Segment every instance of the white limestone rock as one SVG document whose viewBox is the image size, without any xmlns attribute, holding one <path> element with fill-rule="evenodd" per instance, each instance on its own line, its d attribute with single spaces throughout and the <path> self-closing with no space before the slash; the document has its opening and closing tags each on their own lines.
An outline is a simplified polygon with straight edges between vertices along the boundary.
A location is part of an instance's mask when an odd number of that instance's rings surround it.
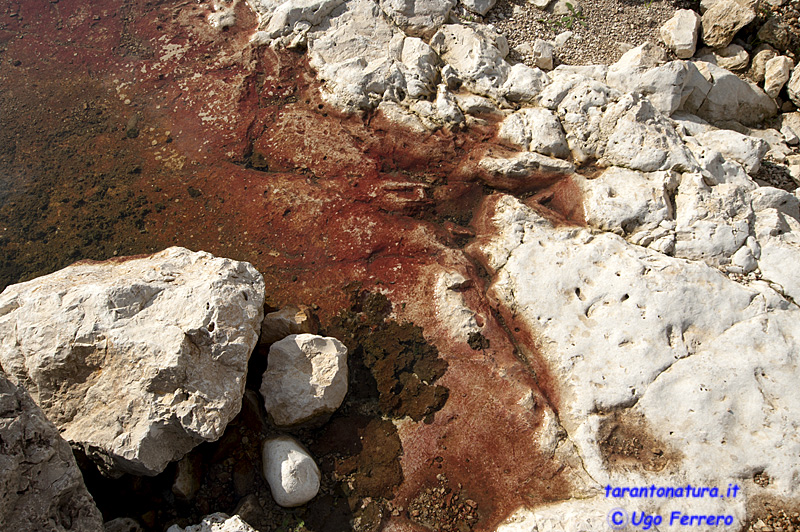
<svg viewBox="0 0 800 532">
<path fill-rule="evenodd" d="M 260 274 L 249 264 L 175 247 L 148 257 L 93 263 L 79 263 L 49 275 L 8 287 L 0 297 L 0 364 L 14 382 L 24 385 L 67 440 L 84 451 L 109 473 L 157 474 L 201 442 L 217 440 L 240 409 L 248 360 L 257 340 L 263 316 L 264 282 Z"/>
<path fill-rule="evenodd" d="M 515 102 L 531 102 L 549 82 L 548 76 L 543 71 L 538 68 L 532 68 L 520 63 L 511 67 L 508 74 L 508 77 L 501 90 L 502 94 L 510 101 Z"/>
<path fill-rule="evenodd" d="M 554 56 L 555 46 L 552 42 L 541 39 L 536 39 L 534 42 L 532 52 L 534 64 L 539 68 L 547 71 L 553 69 L 554 63 Z"/>
<path fill-rule="evenodd" d="M 541 108 L 525 108 L 510 115 L 502 122 L 498 133 L 498 137 L 525 150 L 565 159 L 569 154 L 569 148 L 560 122 L 557 117 L 552 111 Z"/>
<path fill-rule="evenodd" d="M 674 256 L 697 261 L 703 261 L 714 267 L 724 267 L 730 263 L 730 257 L 742 247 L 751 233 L 753 216 L 748 190 L 738 185 L 724 183 L 709 187 L 700 174 L 684 174 L 675 199 L 676 211 L 676 242 Z"/>
<path fill-rule="evenodd" d="M 222 512 L 218 512 L 204 517 L 200 523 L 183 528 L 177 525 L 173 525 L 167 529 L 167 532 L 258 532 L 237 515 L 230 517 Z"/>
<path fill-rule="evenodd" d="M 784 56 L 777 56 L 766 62 L 765 69 L 764 90 L 771 98 L 776 98 L 783 87 L 790 78 L 792 69 L 794 65 L 792 60 L 788 57 Z"/>
<path fill-rule="evenodd" d="M 705 132 L 694 137 L 703 145 L 722 154 L 727 159 L 733 160 L 741 164 L 749 174 L 754 174 L 759 170 L 762 159 L 769 149 L 769 144 L 760 138 L 744 135 L 735 131 L 719 129 Z"/>
<path fill-rule="evenodd" d="M 260 390 L 263 397 L 266 409 L 278 426 L 292 426 L 331 414 L 340 406 L 347 392 L 348 383 L 347 350 L 343 344 L 334 338 L 305 334 L 289 336 L 271 345 L 268 357 L 268 366 L 263 376 Z"/>
<path fill-rule="evenodd" d="M 273 39 L 282 35 L 287 35 L 294 28 L 295 24 L 301 21 L 307 22 L 314 26 L 319 24 L 337 7 L 342 4 L 345 0 L 287 0 L 276 8 L 272 13 L 264 31 Z"/>
<path fill-rule="evenodd" d="M 497 0 L 460 0 L 461 5 L 462 5 L 469 10 L 482 16 L 486 14 L 495 4 Z"/>
<path fill-rule="evenodd" d="M 316 496 L 319 490 L 321 476 L 318 468 L 312 457 L 297 441 L 290 437 L 284 436 L 267 440 L 264 444 L 263 451 L 263 474 L 269 485 L 275 502 L 282 507 L 295 507 L 305 504 Z"/>
<path fill-rule="evenodd" d="M 699 167 L 691 153 L 684 145 L 671 122 L 654 108 L 652 104 L 646 99 L 634 94 L 626 94 L 616 103 L 609 106 L 600 123 L 600 131 L 607 139 L 599 161 L 604 165 L 625 167 L 646 172 L 661 170 L 693 171 Z"/>
<path fill-rule="evenodd" d="M 672 258 L 629 244 L 619 236 L 572 227 L 557 228 L 515 199 L 507 196 L 490 200 L 495 203 L 485 210 L 489 228 L 470 249 L 494 275 L 489 294 L 539 340 L 539 351 L 554 378 L 561 383 L 559 418 L 580 452 L 587 472 L 601 486 L 700 485 L 724 487 L 731 483 L 749 484 L 754 471 L 765 471 L 780 494 L 798 496 L 795 479 L 800 472 L 795 456 L 800 448 L 798 401 L 796 354 L 800 343 L 799 310 L 764 283 L 755 281 L 748 286 L 737 284 L 707 265 Z M 532 521 L 519 513 L 500 530 L 606 530 L 609 506 L 647 505 L 643 508 L 669 515 L 675 500 L 611 501 L 601 495 L 593 499 L 577 499 L 529 511 L 539 517 Z M 611 469 L 600 448 L 604 439 L 603 424 L 619 414 L 641 422 L 630 428 L 650 435 L 664 454 L 680 453 L 667 469 L 648 471 L 647 464 Z M 745 497 L 737 501 L 714 499 L 681 500 L 686 513 L 732 513 L 735 526 L 746 522 Z"/>
<path fill-rule="evenodd" d="M 59 434 L 57 427 L 45 417 L 44 413 L 34 402 L 23 387 L 14 385 L 0 370 L 0 487 L 0 522 L 5 530 L 16 530 L 30 532 L 104 532 L 102 517 L 86 487 L 69 445 Z"/>
<path fill-rule="evenodd" d="M 448 18 L 451 10 L 455 4 L 455 0 L 381 0 L 380 5 L 382 9 L 392 21 L 400 27 L 407 36 L 429 39 Z"/>
<path fill-rule="evenodd" d="M 425 99 L 434 94 L 436 89 L 436 80 L 439 73 L 439 58 L 429 45 L 421 39 L 413 37 L 403 39 L 400 59 L 404 68 L 403 72 L 405 77 L 407 95 L 413 99 Z"/>
<path fill-rule="evenodd" d="M 572 174 L 575 169 L 574 165 L 568 161 L 549 157 L 533 152 L 520 152 L 511 157 L 498 157 L 487 155 L 481 159 L 479 166 L 487 175 L 483 176 L 489 186 L 503 190 L 517 190 L 525 188 L 525 179 L 531 175 L 546 173 L 565 176 Z"/>
<path fill-rule="evenodd" d="M 384 100 L 401 101 L 407 90 L 404 69 L 400 62 L 406 35 L 384 17 L 378 4 L 369 0 L 351 0 L 331 12 L 324 30 L 311 31 L 308 45 L 309 63 L 317 72 L 320 79 L 324 81 L 322 95 L 329 103 L 346 112 L 355 112 L 372 109 Z"/>
<path fill-rule="evenodd" d="M 590 179 L 577 175 L 573 177 L 583 193 L 583 202 L 584 214 L 587 224 L 598 229 L 623 235 L 637 232 L 643 228 L 655 228 L 664 221 L 673 219 L 673 214 L 670 199 L 678 184 L 678 176 L 671 172 L 644 173 L 624 168 L 611 167 L 595 178 Z"/>
<path fill-rule="evenodd" d="M 685 109 L 711 122 L 726 121 L 734 117 L 744 125 L 757 125 L 778 112 L 774 101 L 763 90 L 753 83 L 741 79 L 734 74 L 713 64 L 697 62 L 697 66 L 707 73 L 707 79 L 711 80 L 712 85 L 705 99 L 696 111 Z"/>
<path fill-rule="evenodd" d="M 453 94 L 448 90 L 446 84 L 440 84 L 437 89 L 437 94 L 435 104 L 437 118 L 448 128 L 457 128 L 462 126 L 465 122 L 465 117 L 458 105 L 457 101 Z"/>
<path fill-rule="evenodd" d="M 739 30 L 751 22 L 756 16 L 754 10 L 747 7 L 734 0 L 717 0 L 711 8 L 702 15 L 702 36 L 706 45 L 713 48 L 721 48 L 728 45 Z"/>
<path fill-rule="evenodd" d="M 662 40 L 669 49 L 672 50 L 679 59 L 687 59 L 693 56 L 695 52 L 698 40 L 698 31 L 700 27 L 700 17 L 695 11 L 688 9 L 679 9 L 671 19 L 664 23 L 660 29 L 660 35 Z"/>
<path fill-rule="evenodd" d="M 511 68 L 505 59 L 509 51 L 508 44 L 504 37 L 486 27 L 455 24 L 444 24 L 431 39 L 430 44 L 443 60 L 454 69 L 458 77 L 471 92 L 496 99 L 500 98 L 499 89 L 506 81 Z"/>
<path fill-rule="evenodd" d="M 663 114 L 668 116 L 680 108 L 684 99 L 684 87 L 691 74 L 686 62 L 682 61 L 673 61 L 663 65 L 645 70 L 638 69 L 626 70 L 614 70 L 615 64 L 609 69 L 608 78 L 609 85 L 623 92 L 637 92 L 648 98 L 651 104 Z"/>
<path fill-rule="evenodd" d="M 755 83 L 760 84 L 764 81 L 766 69 L 766 63 L 771 59 L 780 55 L 770 46 L 763 43 L 753 50 L 751 65 L 747 73 L 747 77 Z"/>
<path fill-rule="evenodd" d="M 452 332 L 453 337 L 458 338 L 464 342 L 468 341 L 470 334 L 480 331 L 475 312 L 466 305 L 462 291 L 470 288 L 472 282 L 459 272 L 442 272 L 438 277 L 435 289 L 435 303 L 438 316 L 449 328 Z"/>
<path fill-rule="evenodd" d="M 741 46 L 737 44 L 731 44 L 719 49 L 704 48 L 698 52 L 696 60 L 709 62 L 728 70 L 739 71 L 746 69 L 750 62 L 750 57 L 746 50 Z"/>
</svg>

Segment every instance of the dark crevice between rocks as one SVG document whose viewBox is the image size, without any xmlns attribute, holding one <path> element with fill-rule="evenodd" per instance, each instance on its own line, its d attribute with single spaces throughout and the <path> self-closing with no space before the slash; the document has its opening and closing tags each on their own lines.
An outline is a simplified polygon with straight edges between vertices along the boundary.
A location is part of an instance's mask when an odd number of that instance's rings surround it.
<svg viewBox="0 0 800 532">
<path fill-rule="evenodd" d="M 259 531 L 338 532 L 350 530 L 372 532 L 380 530 L 388 515 L 409 511 L 392 506 L 393 492 L 404 480 L 399 460 L 404 450 L 392 419 L 408 417 L 417 422 L 430 421 L 447 399 L 448 389 L 435 383 L 445 372 L 447 363 L 438 356 L 438 351 L 424 340 L 421 328 L 410 323 L 399 323 L 389 318 L 393 307 L 385 296 L 364 291 L 354 285 L 348 287 L 351 305 L 330 321 L 322 334 L 338 337 L 348 346 L 349 390 L 343 404 L 324 424 L 279 430 L 270 422 L 258 390 L 267 365 L 268 345 L 258 346 L 251 357 L 242 409 L 218 441 L 200 444 L 179 462 L 171 463 L 164 472 L 151 478 L 126 474 L 118 478 L 105 477 L 80 449 L 75 450 L 86 484 L 106 520 L 127 516 L 138 521 L 147 532 L 161 532 L 173 524 L 194 525 L 213 512 L 236 513 Z M 276 506 L 262 474 L 262 446 L 265 438 L 288 433 L 298 439 L 313 454 L 322 472 L 321 492 L 308 504 L 291 510 Z M 184 482 L 175 481 L 182 467 Z"/>
</svg>

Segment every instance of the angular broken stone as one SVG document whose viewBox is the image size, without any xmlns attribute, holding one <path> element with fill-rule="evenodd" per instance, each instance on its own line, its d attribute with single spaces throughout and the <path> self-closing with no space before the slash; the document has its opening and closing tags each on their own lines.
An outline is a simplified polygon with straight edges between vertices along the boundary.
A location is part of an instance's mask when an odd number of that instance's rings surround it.
<svg viewBox="0 0 800 532">
<path fill-rule="evenodd" d="M 766 63 L 765 69 L 764 90 L 771 97 L 776 98 L 783 87 L 790 78 L 792 69 L 794 65 L 792 60 L 788 57 L 784 56 L 779 56 L 771 59 Z"/>
<path fill-rule="evenodd" d="M 59 435 L 59 431 L 34 402 L 23 387 L 14 385 L 4 373 L 0 370 L 0 487 L 0 524 L 4 530 L 34 532 L 103 532 L 102 517 L 85 485 L 69 444 Z"/>
<path fill-rule="evenodd" d="M 334 338 L 305 334 L 289 336 L 271 345 L 268 357 L 268 366 L 263 376 L 260 390 L 264 400 L 265 408 L 278 426 L 291 426 L 310 421 L 333 413 L 341 404 L 347 392 L 348 384 L 347 349 L 343 344 Z"/>
<path fill-rule="evenodd" d="M 698 32 L 700 25 L 700 17 L 695 11 L 686 9 L 679 9 L 671 19 L 664 23 L 660 29 L 660 35 L 666 46 L 674 52 L 679 59 L 687 59 L 693 56 L 696 49 L 698 38 Z"/>
<path fill-rule="evenodd" d="M 729 45 L 737 32 L 752 21 L 756 16 L 754 11 L 734 0 L 719 0 L 702 15 L 702 34 L 705 44 L 713 48 L 720 48 Z"/>
<path fill-rule="evenodd" d="M 0 296 L 0 363 L 14 382 L 24 385 L 67 440 L 79 447 L 106 472 L 155 475 L 201 442 L 217 440 L 241 407 L 249 356 L 257 341 L 263 315 L 264 279 L 250 264 L 174 247 L 147 257 L 78 263 L 49 275 L 8 287 Z"/>
</svg>

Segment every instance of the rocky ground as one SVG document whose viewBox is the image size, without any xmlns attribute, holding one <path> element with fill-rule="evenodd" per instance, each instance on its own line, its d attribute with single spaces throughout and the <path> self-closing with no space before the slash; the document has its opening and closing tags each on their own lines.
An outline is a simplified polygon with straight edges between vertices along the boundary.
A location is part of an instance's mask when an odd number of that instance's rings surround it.
<svg viewBox="0 0 800 532">
<path fill-rule="evenodd" d="M 756 5 L 722 0 L 719 8 L 691 4 L 592 2 L 543 6 L 474 0 L 400 3 L 363 0 L 184 2 L 39 0 L 0 3 L 0 160 L 5 176 L 0 186 L 0 363 L 4 478 L 1 523 L 42 515 L 30 530 L 264 531 L 607 530 L 613 512 L 728 516 L 731 530 L 788 530 L 797 526 L 798 320 L 800 237 L 797 15 L 793 2 Z M 737 487 L 736 495 L 678 500 L 608 498 L 605 486 L 686 486 Z M 661 28 L 678 7 L 712 11 L 696 31 L 664 43 Z M 56 482 L 31 482 L 39 467 Z M 33 463 L 30 446 L 52 459 Z"/>
</svg>

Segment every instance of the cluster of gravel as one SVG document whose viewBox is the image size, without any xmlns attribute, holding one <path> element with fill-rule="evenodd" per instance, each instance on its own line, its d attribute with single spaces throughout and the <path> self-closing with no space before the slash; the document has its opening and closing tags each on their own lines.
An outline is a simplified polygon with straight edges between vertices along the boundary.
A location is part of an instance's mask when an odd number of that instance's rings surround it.
<svg viewBox="0 0 800 532">
<path fill-rule="evenodd" d="M 537 39 L 554 40 L 557 35 L 569 31 L 573 34 L 555 53 L 555 63 L 577 65 L 600 64 L 610 64 L 617 61 L 624 52 L 647 41 L 660 43 L 659 29 L 663 23 L 673 16 L 676 9 L 697 7 L 692 0 L 571 0 L 572 12 L 568 9 L 566 15 L 552 14 L 553 6 L 548 10 L 540 10 L 526 0 L 499 0 L 495 6 L 481 21 L 492 25 L 507 38 L 511 48 L 510 59 L 534 66 L 530 48 Z"/>
</svg>

